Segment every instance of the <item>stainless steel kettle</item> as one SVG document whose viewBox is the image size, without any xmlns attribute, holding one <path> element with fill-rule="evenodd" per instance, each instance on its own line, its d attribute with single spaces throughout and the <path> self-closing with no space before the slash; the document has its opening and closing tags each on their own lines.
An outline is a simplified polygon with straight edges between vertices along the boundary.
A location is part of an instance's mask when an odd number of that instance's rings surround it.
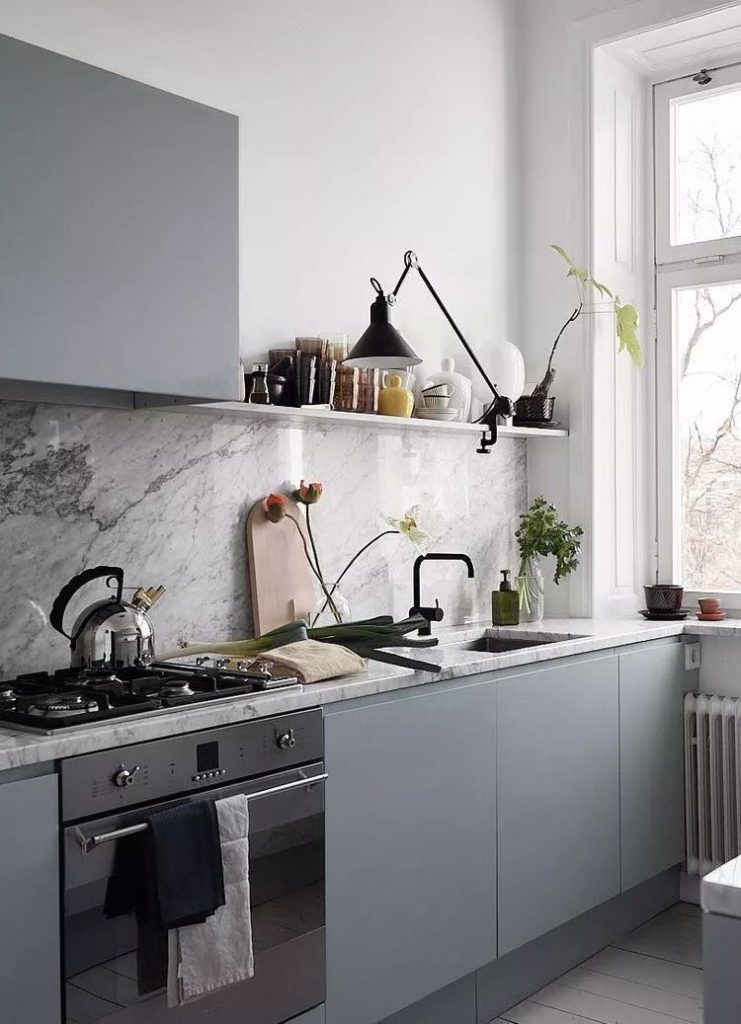
<svg viewBox="0 0 741 1024">
<path fill-rule="evenodd" d="M 165 592 L 165 587 L 136 589 L 130 603 L 122 599 L 124 573 L 120 567 L 100 566 L 83 571 L 63 587 L 54 601 L 50 615 L 50 625 L 70 641 L 72 667 L 114 670 L 125 667 L 147 665 L 155 659 L 154 628 L 147 613 L 152 606 Z M 109 588 L 115 586 L 115 596 L 91 604 L 77 617 L 70 634 L 65 631 L 63 622 L 65 612 L 73 596 L 86 584 L 100 578 L 105 578 Z"/>
</svg>

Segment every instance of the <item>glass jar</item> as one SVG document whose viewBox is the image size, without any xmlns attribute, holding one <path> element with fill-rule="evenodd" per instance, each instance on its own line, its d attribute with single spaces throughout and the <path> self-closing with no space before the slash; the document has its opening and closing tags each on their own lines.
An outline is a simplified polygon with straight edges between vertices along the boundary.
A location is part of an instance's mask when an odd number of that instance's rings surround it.
<svg viewBox="0 0 741 1024">
<path fill-rule="evenodd" d="M 523 562 L 520 567 L 520 572 L 517 579 L 517 587 L 520 605 L 520 622 L 539 623 L 544 617 L 544 578 L 538 558 L 532 558 L 527 562 Z"/>
<path fill-rule="evenodd" d="M 369 368 L 360 368 L 358 382 L 358 400 L 357 411 L 360 412 L 374 414 L 378 412 L 378 400 L 380 388 L 380 370 Z"/>
<path fill-rule="evenodd" d="M 264 363 L 254 363 L 251 376 L 252 380 L 252 385 L 246 401 L 251 404 L 271 404 L 270 396 L 267 383 L 268 364 Z"/>
<path fill-rule="evenodd" d="M 358 410 L 359 392 L 359 381 L 360 369 L 352 367 L 340 365 L 337 375 L 334 402 L 335 409 L 342 411 L 354 412 Z"/>
</svg>

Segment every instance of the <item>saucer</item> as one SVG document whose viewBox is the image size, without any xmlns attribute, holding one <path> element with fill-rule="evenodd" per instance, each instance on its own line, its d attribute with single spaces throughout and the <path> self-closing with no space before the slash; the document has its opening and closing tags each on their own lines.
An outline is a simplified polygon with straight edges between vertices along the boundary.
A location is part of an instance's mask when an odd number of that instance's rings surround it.
<svg viewBox="0 0 741 1024">
<path fill-rule="evenodd" d="M 678 621 L 687 618 L 689 613 L 685 611 L 675 612 L 667 612 L 651 611 L 647 609 L 641 609 L 640 614 L 649 621 Z"/>
<path fill-rule="evenodd" d="M 719 611 L 714 613 L 697 613 L 697 619 L 701 621 L 712 622 L 717 622 L 725 620 L 727 616 L 727 611 Z"/>
<path fill-rule="evenodd" d="M 446 409 L 418 407 L 415 413 L 415 417 L 424 419 L 444 421 L 452 421 L 459 418 L 459 410 L 455 409 Z"/>
</svg>

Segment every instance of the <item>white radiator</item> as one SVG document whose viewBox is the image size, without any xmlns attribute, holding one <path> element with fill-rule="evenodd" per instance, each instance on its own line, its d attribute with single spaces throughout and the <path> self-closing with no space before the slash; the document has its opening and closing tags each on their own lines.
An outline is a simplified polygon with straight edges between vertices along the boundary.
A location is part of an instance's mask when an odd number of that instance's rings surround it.
<svg viewBox="0 0 741 1024">
<path fill-rule="evenodd" d="M 741 854 L 741 699 L 702 694 L 687 693 L 684 702 L 686 861 L 689 875 L 702 875 Z"/>
</svg>

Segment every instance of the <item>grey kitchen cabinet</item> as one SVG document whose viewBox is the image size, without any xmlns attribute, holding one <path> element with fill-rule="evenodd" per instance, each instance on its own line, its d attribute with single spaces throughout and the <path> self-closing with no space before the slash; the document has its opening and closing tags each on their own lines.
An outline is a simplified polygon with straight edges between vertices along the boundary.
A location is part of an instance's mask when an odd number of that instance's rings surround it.
<svg viewBox="0 0 741 1024">
<path fill-rule="evenodd" d="M 0 774 L 0 1001 L 0 1018 L 4 1024 L 59 1024 L 61 1013 L 57 778 L 54 773 L 6 782 Z"/>
<path fill-rule="evenodd" d="M 292 1019 L 288 1024 L 325 1024 L 325 1013 L 323 1004 Z"/>
<path fill-rule="evenodd" d="M 326 1024 L 374 1024 L 466 975 L 496 956 L 495 690 L 493 682 L 483 681 L 393 698 L 349 708 L 328 708 L 325 720 L 325 758 L 329 779 L 326 786 L 327 964 Z"/>
<path fill-rule="evenodd" d="M 619 656 L 621 761 L 620 768 L 621 794 L 621 859 L 622 889 L 626 890 L 682 861 L 684 854 L 683 718 L 684 650 L 682 642 L 642 646 Z"/>
<path fill-rule="evenodd" d="M 0 380 L 215 399 L 238 399 L 238 118 L 228 114 L 5 36 L 0 40 Z"/>
<path fill-rule="evenodd" d="M 702 947 L 703 1019 L 706 1024 L 739 1024 L 739 987 L 738 966 L 741 959 L 741 920 L 734 916 L 705 912 L 702 916 Z"/>
<path fill-rule="evenodd" d="M 618 666 L 615 656 L 577 658 L 522 674 L 506 677 L 497 682 L 498 880 L 498 952 L 503 955 L 614 896 L 620 891 Z"/>
</svg>

